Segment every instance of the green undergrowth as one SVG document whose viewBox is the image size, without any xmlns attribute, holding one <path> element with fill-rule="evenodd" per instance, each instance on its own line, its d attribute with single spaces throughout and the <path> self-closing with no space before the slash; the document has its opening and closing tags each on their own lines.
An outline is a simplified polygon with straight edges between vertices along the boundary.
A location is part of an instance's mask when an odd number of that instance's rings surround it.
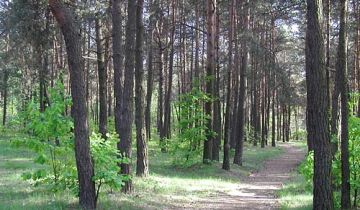
<svg viewBox="0 0 360 210">
<path fill-rule="evenodd" d="M 276 157 L 282 153 L 282 149 L 268 147 L 264 149 L 258 147 L 254 147 L 246 144 L 244 152 L 244 166 L 241 167 L 231 164 L 231 171 L 225 171 L 221 169 L 221 162 L 214 162 L 208 165 L 200 164 L 196 164 L 190 167 L 184 167 L 174 166 L 169 153 L 161 153 L 159 150 L 158 141 L 150 141 L 149 145 L 150 175 L 146 178 L 141 178 L 133 177 L 134 191 L 132 194 L 128 195 L 113 191 L 108 188 L 104 188 L 101 193 L 99 202 L 98 209 L 159 209 L 178 208 L 204 197 L 237 189 L 242 177 L 249 175 L 251 171 L 255 171 L 261 169 L 263 162 L 268 159 Z M 34 163 L 35 154 L 25 149 L 11 147 L 10 142 L 14 135 L 7 132 L 8 135 L 0 134 L 0 209 L 78 209 L 77 200 L 70 191 L 66 191 L 54 193 L 48 190 L 47 186 L 33 186 L 31 182 L 22 180 L 21 176 L 22 174 L 44 166 Z M 136 152 L 134 147 L 132 165 L 135 172 L 135 160 Z"/>
</svg>

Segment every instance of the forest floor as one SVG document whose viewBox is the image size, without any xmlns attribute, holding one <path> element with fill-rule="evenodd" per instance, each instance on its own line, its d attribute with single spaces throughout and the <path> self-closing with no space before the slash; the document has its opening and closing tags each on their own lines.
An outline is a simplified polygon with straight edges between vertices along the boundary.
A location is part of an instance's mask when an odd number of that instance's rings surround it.
<svg viewBox="0 0 360 210">
<path fill-rule="evenodd" d="M 241 167 L 231 164 L 231 171 L 225 171 L 221 169 L 221 160 L 210 165 L 197 164 L 189 168 L 174 167 L 171 154 L 159 152 L 157 141 L 151 141 L 149 146 L 150 174 L 147 178 L 133 178 L 135 192 L 129 195 L 125 195 L 119 192 L 113 192 L 105 188 L 101 192 L 98 209 L 122 209 L 126 210 L 151 209 L 275 209 L 280 207 L 277 192 L 290 177 L 292 172 L 305 156 L 304 148 L 295 143 L 284 144 L 280 143 L 276 148 L 271 147 L 261 148 L 246 144 L 244 151 L 244 165 Z M 21 149 L 10 146 L 11 136 L 0 135 L 0 209 L 36 209 L 79 209 L 76 197 L 70 192 L 51 193 L 43 186 L 34 187 L 31 183 L 21 180 L 21 174 L 43 166 L 33 163 L 34 153 L 26 149 Z"/>
<path fill-rule="evenodd" d="M 195 209 L 219 209 L 223 210 L 228 209 L 250 209 L 248 210 L 278 209 L 281 207 L 277 193 L 287 181 L 291 178 L 292 174 L 291 172 L 297 168 L 297 167 L 305 157 L 306 151 L 302 148 L 298 147 L 293 144 L 279 144 L 284 149 L 284 153 L 279 157 L 265 161 L 264 166 L 261 170 L 253 173 L 249 176 L 240 178 L 240 184 L 237 188 L 225 193 L 223 192 L 214 194 L 209 197 L 204 198 L 186 207 L 188 209 L 192 208 Z"/>
</svg>

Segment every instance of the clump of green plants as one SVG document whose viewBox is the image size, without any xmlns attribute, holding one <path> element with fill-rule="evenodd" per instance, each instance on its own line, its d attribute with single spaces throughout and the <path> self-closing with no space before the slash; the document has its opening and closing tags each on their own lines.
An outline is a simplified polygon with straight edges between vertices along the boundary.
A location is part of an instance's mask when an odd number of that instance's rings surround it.
<svg viewBox="0 0 360 210">
<path fill-rule="evenodd" d="M 78 195 L 78 177 L 75 159 L 73 127 L 73 119 L 69 116 L 65 115 L 65 108 L 71 105 L 71 101 L 70 97 L 65 95 L 64 91 L 64 87 L 61 82 L 57 82 L 55 87 L 49 90 L 49 104 L 44 111 L 40 112 L 36 101 L 30 101 L 21 116 L 21 120 L 25 135 L 12 141 L 13 146 L 29 148 L 37 154 L 34 162 L 42 166 L 32 172 L 27 172 L 22 175 L 23 179 L 31 181 L 35 186 L 42 185 L 46 186 L 53 192 L 68 190 L 72 191 L 76 195 Z M 90 136 L 90 146 L 91 154 L 94 166 L 94 175 L 92 178 L 96 185 L 97 193 L 97 199 L 102 186 L 107 186 L 111 189 L 120 189 L 124 182 L 131 177 L 117 173 L 119 172 L 118 164 L 128 162 L 128 159 L 122 157 L 116 146 L 118 138 L 116 134 L 107 134 L 107 140 L 103 139 L 100 134 L 94 133 Z"/>
<path fill-rule="evenodd" d="M 174 160 L 174 164 L 183 166 L 187 167 L 197 163 L 200 159 L 202 144 L 203 141 L 206 141 L 206 135 L 209 131 L 207 128 L 206 123 L 209 118 L 205 113 L 203 109 L 203 104 L 211 99 L 208 95 L 198 88 L 194 87 L 191 91 L 180 96 L 177 106 L 179 111 L 179 121 L 178 125 L 179 135 L 174 139 L 170 143 L 169 150 L 172 155 L 173 153 Z M 216 135 L 212 133 L 211 135 Z"/>
<path fill-rule="evenodd" d="M 358 198 L 358 193 L 360 189 L 360 178 L 359 174 L 360 170 L 360 117 L 351 116 L 348 121 L 349 125 L 349 151 L 350 173 L 350 184 L 352 191 L 351 193 L 355 204 L 356 205 Z M 301 164 L 300 169 L 301 174 L 303 174 L 308 184 L 312 185 L 314 162 L 314 155 L 311 151 L 307 156 L 304 162 Z M 340 150 L 335 155 L 332 165 L 332 171 L 333 185 L 335 188 L 335 190 L 339 190 L 341 186 L 341 163 Z M 335 205 L 340 206 L 339 198 L 335 200 Z M 340 196 L 335 196 L 336 199 Z"/>
<path fill-rule="evenodd" d="M 307 138 L 307 134 L 306 130 L 303 130 L 301 129 L 293 133 L 291 138 L 294 140 L 301 141 L 305 141 Z"/>
</svg>

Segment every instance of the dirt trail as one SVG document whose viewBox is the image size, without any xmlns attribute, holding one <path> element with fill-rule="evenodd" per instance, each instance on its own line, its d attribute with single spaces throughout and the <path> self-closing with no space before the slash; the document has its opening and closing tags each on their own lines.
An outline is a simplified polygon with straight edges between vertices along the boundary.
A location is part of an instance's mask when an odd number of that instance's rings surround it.
<svg viewBox="0 0 360 210">
<path fill-rule="evenodd" d="M 276 195 L 276 191 L 280 189 L 285 181 L 286 181 L 290 178 L 290 174 L 304 158 L 306 152 L 303 150 L 290 144 L 282 144 L 281 146 L 285 152 L 277 158 L 265 162 L 263 169 L 250 175 L 249 177 L 242 179 L 238 189 L 225 193 L 223 192 L 218 194 L 198 201 L 194 206 L 188 207 L 185 209 L 208 209 L 206 210 L 215 209 L 221 210 L 238 209 L 260 210 L 275 209 L 279 209 L 279 204 Z"/>
</svg>

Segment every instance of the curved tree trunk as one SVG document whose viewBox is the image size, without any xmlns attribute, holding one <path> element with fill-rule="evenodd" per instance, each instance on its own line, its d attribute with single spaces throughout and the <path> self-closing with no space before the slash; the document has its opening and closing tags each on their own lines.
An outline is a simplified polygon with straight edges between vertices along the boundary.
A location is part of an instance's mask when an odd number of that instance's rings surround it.
<svg viewBox="0 0 360 210">
<path fill-rule="evenodd" d="M 80 205 L 85 209 L 96 209 L 95 182 L 91 179 L 94 175 L 94 171 L 90 153 L 89 135 L 88 120 L 86 104 L 86 93 L 84 75 L 84 67 L 83 60 L 81 56 L 81 42 L 79 34 L 79 28 L 76 23 L 73 13 L 69 8 L 67 8 L 63 2 L 58 0 L 49 0 L 49 4 L 51 8 L 52 12 L 60 26 L 64 37 L 67 51 L 70 74 L 71 92 L 73 104 L 72 105 L 72 116 L 74 120 L 75 148 L 76 162 L 78 174 L 79 186 L 79 197 Z"/>
</svg>

